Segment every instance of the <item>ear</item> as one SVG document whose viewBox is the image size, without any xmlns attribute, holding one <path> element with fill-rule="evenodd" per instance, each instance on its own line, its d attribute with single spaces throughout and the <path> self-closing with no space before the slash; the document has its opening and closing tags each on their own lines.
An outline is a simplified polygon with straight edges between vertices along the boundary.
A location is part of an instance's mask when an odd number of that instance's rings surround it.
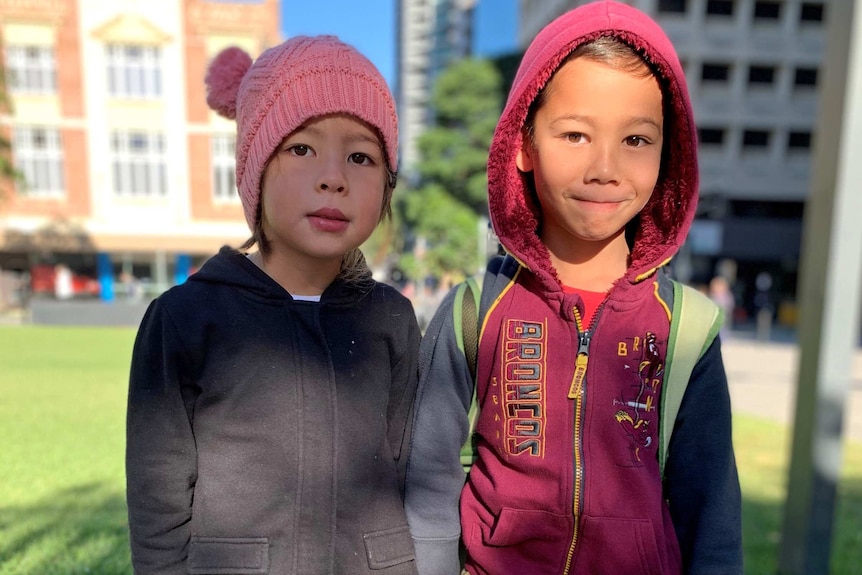
<svg viewBox="0 0 862 575">
<path fill-rule="evenodd" d="M 528 135 L 524 134 L 521 139 L 521 144 L 516 156 L 516 165 L 519 171 L 524 172 L 531 172 L 533 169 L 533 160 L 532 155 L 534 151 Z"/>
</svg>

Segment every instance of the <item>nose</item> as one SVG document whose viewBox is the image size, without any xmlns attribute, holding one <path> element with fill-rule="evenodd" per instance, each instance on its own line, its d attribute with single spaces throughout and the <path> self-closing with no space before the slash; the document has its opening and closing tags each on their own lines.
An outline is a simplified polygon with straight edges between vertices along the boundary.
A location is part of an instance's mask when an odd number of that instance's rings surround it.
<svg viewBox="0 0 862 575">
<path fill-rule="evenodd" d="M 619 183 L 620 176 L 619 169 L 618 147 L 609 142 L 605 143 L 594 143 L 591 150 L 590 160 L 585 173 L 585 180 L 589 183 L 597 183 L 604 184 Z"/>
<path fill-rule="evenodd" d="M 317 189 L 324 192 L 344 193 L 347 189 L 347 181 L 345 175 L 343 162 L 334 157 L 326 160 L 318 177 Z"/>
</svg>

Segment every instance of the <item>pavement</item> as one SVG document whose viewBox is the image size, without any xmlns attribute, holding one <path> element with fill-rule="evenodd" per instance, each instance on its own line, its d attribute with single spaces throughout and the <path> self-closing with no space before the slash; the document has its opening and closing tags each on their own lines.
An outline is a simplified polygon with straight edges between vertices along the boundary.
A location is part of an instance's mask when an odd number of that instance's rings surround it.
<svg viewBox="0 0 862 575">
<path fill-rule="evenodd" d="M 790 426 L 795 415 L 797 378 L 799 357 L 799 347 L 794 341 L 760 341 L 752 338 L 747 334 L 733 334 L 722 342 L 722 353 L 727 374 L 733 412 L 749 414 L 767 418 Z M 850 363 L 849 386 L 844 404 L 843 425 L 843 439 L 862 443 L 862 350 L 857 350 Z"/>
</svg>

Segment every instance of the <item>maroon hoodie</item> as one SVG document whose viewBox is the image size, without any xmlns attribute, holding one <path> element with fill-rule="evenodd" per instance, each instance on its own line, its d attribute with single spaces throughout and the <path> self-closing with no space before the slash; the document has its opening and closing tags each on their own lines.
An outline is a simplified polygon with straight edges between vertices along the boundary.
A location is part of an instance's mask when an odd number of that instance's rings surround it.
<svg viewBox="0 0 862 575">
<path fill-rule="evenodd" d="M 488 167 L 490 216 L 507 257 L 486 275 L 476 383 L 480 412 L 477 428 L 478 457 L 460 494 L 461 537 L 467 552 L 466 568 L 472 574 L 620 574 L 741 573 L 738 479 L 731 445 L 729 398 L 717 341 L 697 365 L 677 422 L 667 467 L 668 480 L 663 485 L 657 458 L 660 403 L 670 319 L 669 283 L 660 268 L 677 252 L 691 226 L 697 202 L 696 130 L 683 72 L 672 45 L 660 28 L 643 13 L 622 3 L 600 1 L 572 10 L 545 27 L 534 39 L 523 58 L 492 142 Z M 589 326 L 579 321 L 585 312 L 579 295 L 563 291 L 547 250 L 537 234 L 542 215 L 529 186 L 532 175 L 518 172 L 516 160 L 529 107 L 563 60 L 578 45 L 606 34 L 623 40 L 643 55 L 658 77 L 663 92 L 665 133 L 662 167 L 656 188 L 632 229 L 631 261 L 626 273 L 614 285 Z M 457 485 L 451 452 L 466 436 L 465 412 L 471 387 L 452 323 L 452 297 L 444 302 L 423 338 L 415 426 L 408 471 L 406 505 L 421 575 L 452 573 L 444 549 L 453 532 L 447 512 Z M 444 431 L 453 426 L 461 435 Z"/>
</svg>

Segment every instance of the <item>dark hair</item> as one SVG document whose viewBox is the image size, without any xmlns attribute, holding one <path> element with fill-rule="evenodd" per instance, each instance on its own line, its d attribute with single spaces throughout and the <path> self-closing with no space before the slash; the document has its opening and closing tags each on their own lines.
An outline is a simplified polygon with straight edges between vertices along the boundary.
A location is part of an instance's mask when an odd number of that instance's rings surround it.
<svg viewBox="0 0 862 575">
<path fill-rule="evenodd" d="M 660 76 L 645 56 L 624 41 L 612 36 L 599 36 L 599 37 L 578 46 L 564 58 L 531 103 L 523 128 L 524 133 L 533 141 L 533 135 L 535 117 L 538 111 L 546 102 L 548 88 L 557 72 L 567 63 L 578 58 L 583 58 L 605 64 L 619 70 L 627 72 L 638 77 Z"/>
</svg>

